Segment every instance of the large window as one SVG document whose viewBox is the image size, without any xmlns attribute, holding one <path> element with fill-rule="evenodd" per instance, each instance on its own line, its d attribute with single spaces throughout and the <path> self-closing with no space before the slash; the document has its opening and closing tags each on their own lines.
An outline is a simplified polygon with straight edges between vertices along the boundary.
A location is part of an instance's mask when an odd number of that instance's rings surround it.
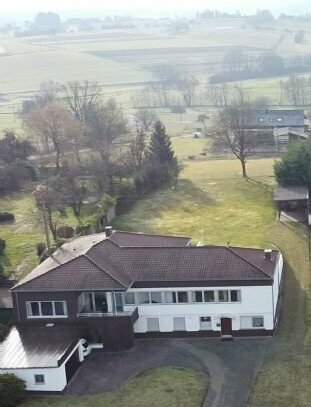
<svg viewBox="0 0 311 407">
<path fill-rule="evenodd" d="M 107 313 L 108 311 L 107 293 L 105 292 L 98 291 L 94 292 L 85 292 L 81 293 L 79 297 L 78 302 L 79 313 L 83 314 L 100 313 Z"/>
<path fill-rule="evenodd" d="M 27 315 L 29 318 L 60 318 L 67 317 L 67 307 L 65 301 L 31 301 L 26 303 Z"/>
</svg>

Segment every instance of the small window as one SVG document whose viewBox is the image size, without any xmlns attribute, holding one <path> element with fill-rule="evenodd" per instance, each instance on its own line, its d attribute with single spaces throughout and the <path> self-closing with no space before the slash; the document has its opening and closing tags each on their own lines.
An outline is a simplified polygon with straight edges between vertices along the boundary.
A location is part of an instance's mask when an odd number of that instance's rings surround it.
<svg viewBox="0 0 311 407">
<path fill-rule="evenodd" d="M 283 120 L 283 119 L 279 117 L 277 120 L 278 122 L 282 122 Z"/>
<path fill-rule="evenodd" d="M 228 302 L 228 291 L 226 290 L 219 290 L 218 293 L 218 301 L 221 302 Z"/>
<path fill-rule="evenodd" d="M 177 292 L 178 302 L 179 303 L 188 303 L 188 292 Z"/>
<path fill-rule="evenodd" d="M 41 312 L 43 316 L 52 316 L 53 314 L 53 306 L 52 302 L 47 302 L 43 301 L 45 302 L 41 302 Z"/>
<path fill-rule="evenodd" d="M 259 122 L 263 122 L 265 120 L 263 118 L 259 118 Z"/>
<path fill-rule="evenodd" d="M 66 314 L 65 311 L 64 306 L 64 302 L 60 301 L 56 301 L 54 305 L 55 305 L 55 315 L 61 316 Z"/>
<path fill-rule="evenodd" d="M 138 304 L 149 304 L 150 302 L 149 297 L 149 293 L 147 292 L 139 292 L 136 294 L 137 298 Z"/>
<path fill-rule="evenodd" d="M 215 300 L 215 295 L 214 291 L 204 291 L 204 301 L 207 302 L 214 302 Z"/>
<path fill-rule="evenodd" d="M 240 290 L 230 290 L 230 298 L 231 302 L 239 302 L 241 301 L 241 297 Z"/>
<path fill-rule="evenodd" d="M 165 299 L 166 303 L 174 303 L 178 302 L 176 300 L 176 293 L 174 292 L 165 292 Z"/>
<path fill-rule="evenodd" d="M 134 293 L 128 293 L 130 292 L 126 293 L 125 293 L 124 297 L 125 301 L 125 305 L 126 304 L 130 305 L 135 304 L 135 297 Z"/>
<path fill-rule="evenodd" d="M 264 318 L 262 317 L 253 317 L 252 320 L 252 326 L 255 328 L 260 328 L 264 327 Z"/>
<path fill-rule="evenodd" d="M 151 303 L 162 303 L 162 293 L 160 292 L 151 292 Z"/>
<path fill-rule="evenodd" d="M 38 374 L 34 375 L 35 384 L 37 385 L 41 385 L 45 384 L 45 376 L 41 374 Z"/>
<path fill-rule="evenodd" d="M 31 316 L 38 316 L 40 315 L 39 302 L 31 302 L 30 305 Z"/>
<path fill-rule="evenodd" d="M 196 303 L 202 303 L 203 301 L 203 295 L 202 291 L 196 291 L 192 292 L 192 301 Z"/>
</svg>

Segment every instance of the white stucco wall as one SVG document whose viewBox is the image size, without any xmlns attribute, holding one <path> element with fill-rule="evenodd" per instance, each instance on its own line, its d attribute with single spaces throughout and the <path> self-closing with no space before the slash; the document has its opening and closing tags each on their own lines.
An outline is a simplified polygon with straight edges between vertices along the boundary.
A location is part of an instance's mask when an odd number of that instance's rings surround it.
<svg viewBox="0 0 311 407">
<path fill-rule="evenodd" d="M 43 391 L 55 391 L 55 392 L 64 390 L 67 384 L 65 365 L 66 363 L 77 349 L 79 346 L 79 359 L 81 363 L 84 360 L 81 346 L 78 343 L 77 345 L 68 356 L 60 367 L 50 368 L 43 368 L 21 369 L 0 369 L 0 374 L 10 373 L 15 375 L 25 381 L 27 391 L 34 391 L 38 392 Z M 45 379 L 45 384 L 35 384 L 35 375 L 44 375 Z"/>
<path fill-rule="evenodd" d="M 125 306 L 125 310 L 133 310 L 137 306 L 139 314 L 139 318 L 134 327 L 135 332 L 141 333 L 147 332 L 147 318 L 158 317 L 160 332 L 170 332 L 174 331 L 174 317 L 183 316 L 185 320 L 186 331 L 200 331 L 200 317 L 211 317 L 211 322 L 212 330 L 216 331 L 220 331 L 220 321 L 222 317 L 227 317 L 232 319 L 232 330 L 240 330 L 240 316 L 264 316 L 264 329 L 270 330 L 273 329 L 273 315 L 272 286 L 225 287 L 203 287 L 159 289 L 138 289 L 128 290 L 129 292 L 150 291 L 184 291 L 217 290 L 241 290 L 241 302 L 219 303 L 197 303 L 175 304 L 148 304 L 129 306 Z"/>
</svg>

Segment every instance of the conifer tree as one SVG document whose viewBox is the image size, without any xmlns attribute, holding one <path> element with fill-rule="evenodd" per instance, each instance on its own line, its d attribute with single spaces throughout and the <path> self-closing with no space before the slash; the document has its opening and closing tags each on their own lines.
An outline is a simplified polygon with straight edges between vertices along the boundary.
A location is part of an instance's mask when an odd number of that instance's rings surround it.
<svg viewBox="0 0 311 407">
<path fill-rule="evenodd" d="M 177 180 L 180 170 L 175 153 L 172 147 L 170 138 L 166 133 L 165 125 L 161 121 L 157 121 L 154 126 L 154 128 L 149 145 L 148 146 L 145 153 L 145 167 L 144 176 L 147 186 L 151 189 L 155 189 L 167 185 L 176 185 Z"/>
</svg>

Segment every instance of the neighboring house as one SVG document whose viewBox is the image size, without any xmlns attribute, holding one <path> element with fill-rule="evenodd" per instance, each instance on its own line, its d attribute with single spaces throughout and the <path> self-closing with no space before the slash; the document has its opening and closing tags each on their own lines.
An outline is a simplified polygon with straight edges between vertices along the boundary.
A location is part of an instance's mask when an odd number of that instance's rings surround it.
<svg viewBox="0 0 311 407">
<path fill-rule="evenodd" d="M 133 346 L 135 337 L 154 336 L 218 336 L 224 338 L 235 336 L 271 335 L 277 322 L 283 263 L 282 255 L 279 251 L 225 246 L 210 246 L 192 247 L 190 238 L 112 231 L 107 227 L 106 233 L 78 238 L 64 245 L 52 256 L 41 264 L 12 289 L 17 324 L 6 340 L 6 349 L 13 349 L 16 344 L 17 331 L 22 338 L 25 330 L 43 330 L 45 338 L 54 332 L 66 332 L 78 348 L 78 338 L 86 338 L 89 342 L 108 350 L 126 349 Z M 27 384 L 29 390 L 50 390 L 52 386 L 44 372 L 44 367 L 30 363 L 26 366 L 17 362 L 12 365 L 9 360 L 0 357 L 0 371 L 13 370 L 19 375 L 21 367 L 29 369 Z M 67 342 L 56 355 L 48 360 L 59 368 L 73 350 Z M 35 367 L 39 375 L 43 375 L 46 386 L 37 384 L 33 372 Z M 43 354 L 53 346 L 48 342 L 40 339 Z M 36 354 L 35 335 L 29 352 Z M 52 345 L 57 347 L 57 338 Z"/>
<path fill-rule="evenodd" d="M 308 131 L 308 126 L 306 126 L 304 114 L 304 110 L 292 109 L 294 110 L 271 110 L 268 109 L 264 110 L 254 110 L 247 118 L 245 125 L 245 127 L 256 134 L 258 139 L 258 143 L 275 144 L 277 150 L 282 144 L 286 144 L 291 141 L 308 139 L 309 136 Z"/>
</svg>

